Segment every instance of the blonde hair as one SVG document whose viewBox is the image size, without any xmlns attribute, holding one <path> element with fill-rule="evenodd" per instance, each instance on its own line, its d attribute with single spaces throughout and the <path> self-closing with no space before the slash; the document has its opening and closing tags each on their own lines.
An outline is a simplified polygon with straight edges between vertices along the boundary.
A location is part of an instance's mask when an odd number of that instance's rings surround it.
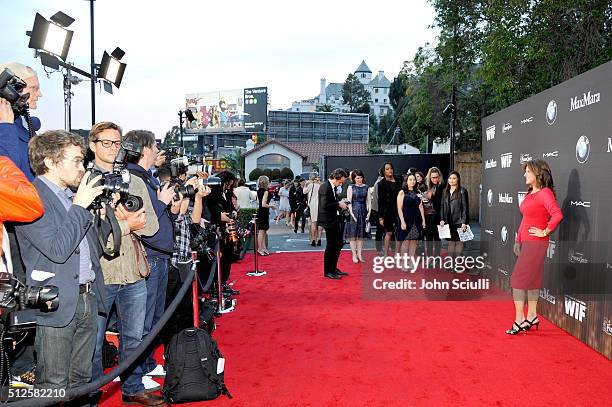
<svg viewBox="0 0 612 407">
<path fill-rule="evenodd" d="M 259 177 L 257 183 L 258 188 L 267 188 L 269 185 L 269 179 L 267 176 L 263 175 Z"/>
<path fill-rule="evenodd" d="M 10 61 L 12 62 L 8 62 L 0 64 L 0 73 L 6 68 L 10 69 L 16 76 L 23 80 L 33 77 L 37 75 L 36 71 L 35 71 L 30 67 L 14 61 Z"/>
</svg>

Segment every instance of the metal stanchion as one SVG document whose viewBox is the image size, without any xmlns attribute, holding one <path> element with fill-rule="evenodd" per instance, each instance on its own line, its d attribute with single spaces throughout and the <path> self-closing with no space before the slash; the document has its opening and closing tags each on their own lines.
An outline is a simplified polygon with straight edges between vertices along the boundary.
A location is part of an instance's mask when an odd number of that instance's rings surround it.
<svg viewBox="0 0 612 407">
<path fill-rule="evenodd" d="M 267 274 L 266 271 L 258 269 L 258 255 L 259 257 L 258 248 L 258 233 L 256 224 L 257 218 L 257 214 L 254 214 L 251 223 L 253 224 L 254 236 L 253 247 L 254 245 L 254 270 L 246 273 L 247 276 L 261 276 Z"/>
<path fill-rule="evenodd" d="M 235 309 L 236 300 L 231 300 L 231 305 L 226 308 L 225 300 L 223 297 L 222 274 L 221 267 L 221 248 L 220 250 L 222 236 L 220 231 L 221 230 L 217 229 L 217 234 L 218 238 L 216 254 L 217 260 L 217 275 L 218 297 L 218 309 L 217 313 L 221 314 L 231 312 Z"/>
<path fill-rule="evenodd" d="M 198 254 L 196 251 L 192 251 L 191 255 L 192 259 L 192 272 L 194 273 L 194 277 L 192 283 L 192 295 L 193 313 L 193 317 L 194 327 L 199 328 L 199 309 L 198 286 L 198 282 L 197 267 L 198 259 L 197 261 Z"/>
</svg>

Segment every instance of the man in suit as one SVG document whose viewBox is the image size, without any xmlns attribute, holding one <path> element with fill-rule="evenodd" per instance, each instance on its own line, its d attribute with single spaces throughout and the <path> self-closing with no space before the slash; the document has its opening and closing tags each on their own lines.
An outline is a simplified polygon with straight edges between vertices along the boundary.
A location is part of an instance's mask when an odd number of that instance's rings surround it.
<svg viewBox="0 0 612 407">
<path fill-rule="evenodd" d="M 347 205 L 343 202 L 338 200 L 336 189 L 339 185 L 342 185 L 347 175 L 343 169 L 336 169 L 332 173 L 327 182 L 323 183 L 319 189 L 318 223 L 325 229 L 327 242 L 324 257 L 324 277 L 332 279 L 340 279 L 342 275 L 348 275 L 337 268 L 337 263 L 343 244 L 343 237 L 341 231 L 341 221 L 340 210 L 347 210 Z"/>
<path fill-rule="evenodd" d="M 17 225 L 16 231 L 26 269 L 27 284 L 32 286 L 51 285 L 59 288 L 59 307 L 55 312 L 38 313 L 35 344 L 38 362 L 36 368 L 36 388 L 67 389 L 89 383 L 92 371 L 92 358 L 95 346 L 98 311 L 105 312 L 102 302 L 104 287 L 104 280 L 100 265 L 101 248 L 97 237 L 101 234 L 103 241 L 107 241 L 110 228 L 104 220 L 99 229 L 91 212 L 87 209 L 95 198 L 103 192 L 103 186 L 94 187 L 99 177 L 88 182 L 83 165 L 84 155 L 84 142 L 81 137 L 61 130 L 44 132 L 32 138 L 29 144 L 29 158 L 36 176 L 33 183 L 44 205 L 44 215 L 34 222 Z M 75 195 L 69 187 L 78 188 Z"/>
</svg>

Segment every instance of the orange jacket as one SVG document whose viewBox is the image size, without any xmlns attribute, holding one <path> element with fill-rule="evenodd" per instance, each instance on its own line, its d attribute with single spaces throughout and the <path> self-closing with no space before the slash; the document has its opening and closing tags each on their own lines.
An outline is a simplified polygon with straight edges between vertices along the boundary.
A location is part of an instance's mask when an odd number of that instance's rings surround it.
<svg viewBox="0 0 612 407">
<path fill-rule="evenodd" d="M 2 252 L 2 230 L 4 221 L 26 222 L 30 222 L 40 217 L 44 212 L 44 207 L 36 189 L 28 180 L 21 170 L 7 157 L 0 157 L 0 255 Z"/>
</svg>

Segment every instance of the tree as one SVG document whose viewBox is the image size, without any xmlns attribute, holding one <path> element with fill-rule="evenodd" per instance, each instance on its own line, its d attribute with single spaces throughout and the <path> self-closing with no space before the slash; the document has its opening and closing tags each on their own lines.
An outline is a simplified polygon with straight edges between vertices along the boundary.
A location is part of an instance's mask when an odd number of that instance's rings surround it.
<svg viewBox="0 0 612 407">
<path fill-rule="evenodd" d="M 180 142 L 180 130 L 179 126 L 174 125 L 170 130 L 166 132 L 164 141 L 163 142 L 163 146 L 166 147 L 174 145 L 178 145 Z"/>
<path fill-rule="evenodd" d="M 259 168 L 256 168 L 252 170 L 249 175 L 249 180 L 252 181 L 257 181 L 260 176 L 263 175 L 263 171 Z"/>
<path fill-rule="evenodd" d="M 318 105 L 316 109 L 317 112 L 333 112 L 334 110 L 331 104 L 322 104 L 322 105 Z"/>
<path fill-rule="evenodd" d="M 231 152 L 225 155 L 224 158 L 226 160 L 228 168 L 232 171 L 242 175 L 244 172 L 245 158 L 241 154 L 242 151 L 240 149 L 236 149 Z"/>
<path fill-rule="evenodd" d="M 281 169 L 280 174 L 280 178 L 285 179 L 293 179 L 294 177 L 294 175 L 291 169 L 287 167 L 285 167 Z"/>
<path fill-rule="evenodd" d="M 266 168 L 264 169 L 263 170 L 262 176 L 263 175 L 264 175 L 268 177 L 270 180 L 272 171 L 270 168 Z"/>
<path fill-rule="evenodd" d="M 342 88 L 343 103 L 349 106 L 352 113 L 369 113 L 370 109 L 369 103 L 370 95 L 364 86 L 354 74 L 349 74 Z"/>
<path fill-rule="evenodd" d="M 277 169 L 272 169 L 271 173 L 271 177 L 269 177 L 273 180 L 281 178 L 280 177 L 280 169 L 276 168 Z"/>
</svg>

